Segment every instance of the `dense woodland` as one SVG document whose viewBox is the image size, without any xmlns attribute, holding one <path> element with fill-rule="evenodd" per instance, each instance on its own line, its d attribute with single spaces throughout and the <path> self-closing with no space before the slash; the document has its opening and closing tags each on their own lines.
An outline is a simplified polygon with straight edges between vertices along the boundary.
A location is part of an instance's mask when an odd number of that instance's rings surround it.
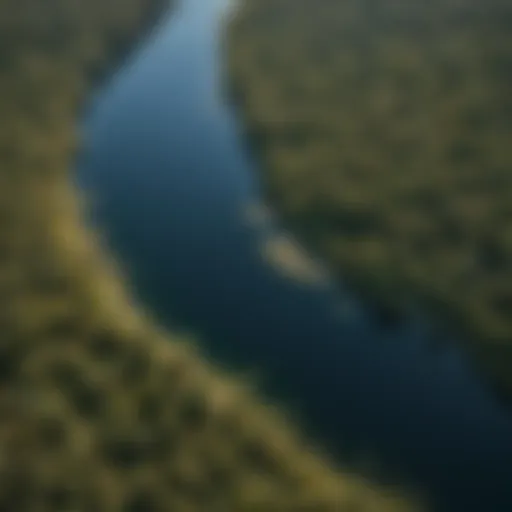
<svg viewBox="0 0 512 512">
<path fill-rule="evenodd" d="M 417 509 L 391 491 L 380 490 L 357 475 L 336 470 L 328 458 L 311 448 L 282 413 L 260 403 L 250 386 L 215 369 L 195 350 L 193 342 L 159 331 L 137 305 L 132 304 L 116 264 L 98 250 L 102 239 L 83 226 L 78 192 L 71 187 L 69 171 L 77 144 L 76 117 L 85 94 L 115 56 L 119 57 L 164 6 L 157 0 L 0 0 L 0 510 L 8 512 L 106 512 L 245 512 L 346 511 L 381 512 Z"/>
<path fill-rule="evenodd" d="M 503 0 L 242 0 L 230 27 L 228 46 L 231 88 L 247 120 L 249 136 L 263 162 L 263 177 L 269 193 L 290 225 L 339 275 L 389 314 L 419 308 L 426 312 L 473 353 L 475 362 L 490 371 L 499 387 L 512 391 L 512 2 Z"/>
</svg>

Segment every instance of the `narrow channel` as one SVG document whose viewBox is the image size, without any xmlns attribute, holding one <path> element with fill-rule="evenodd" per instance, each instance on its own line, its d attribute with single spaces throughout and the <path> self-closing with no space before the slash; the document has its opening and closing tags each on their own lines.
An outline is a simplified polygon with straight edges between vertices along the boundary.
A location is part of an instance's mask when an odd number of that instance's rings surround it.
<svg viewBox="0 0 512 512">
<path fill-rule="evenodd" d="M 414 318 L 392 326 L 383 324 L 372 310 L 322 276 L 319 280 L 295 277 L 268 256 L 269 241 L 281 240 L 282 230 L 274 217 L 260 214 L 263 197 L 259 182 L 257 164 L 243 138 L 236 113 L 223 90 L 223 29 L 231 8 L 229 0 L 182 0 L 109 82 L 92 98 L 83 127 L 85 145 L 78 164 L 77 183 L 95 200 L 91 220 L 106 234 L 111 249 L 121 262 L 140 301 L 166 326 L 196 333 L 206 352 L 227 366 L 260 371 L 264 389 L 269 395 L 287 403 L 301 416 L 305 427 L 324 447 L 344 460 L 375 461 L 385 480 L 404 479 L 432 496 L 437 511 L 455 512 L 512 510 L 511 468 L 512 464 L 512 415 L 492 396 L 453 343 L 432 344 L 436 331 Z"/>
</svg>

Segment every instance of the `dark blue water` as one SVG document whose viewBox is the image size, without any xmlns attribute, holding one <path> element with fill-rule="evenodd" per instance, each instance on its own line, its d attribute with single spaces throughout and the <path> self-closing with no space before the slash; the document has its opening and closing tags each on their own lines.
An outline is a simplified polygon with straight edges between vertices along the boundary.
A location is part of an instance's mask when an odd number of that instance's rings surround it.
<svg viewBox="0 0 512 512">
<path fill-rule="evenodd" d="M 347 458 L 376 458 L 388 478 L 404 477 L 432 495 L 437 510 L 451 512 L 512 510 L 512 416 L 495 401 L 455 348 L 433 351 L 429 329 L 414 319 L 393 328 L 383 326 L 371 312 L 333 284 L 310 287 L 285 277 L 261 257 L 260 246 L 269 233 L 280 229 L 278 225 L 248 225 L 245 213 L 249 205 L 261 199 L 257 167 L 244 143 L 234 111 L 225 100 L 222 90 L 222 31 L 228 0 L 184 0 L 175 13 L 167 18 L 109 84 L 93 99 L 85 124 L 86 144 L 79 165 L 78 181 L 97 201 L 91 216 L 107 234 L 113 251 L 118 255 L 131 277 L 135 292 L 161 322 L 175 329 L 191 330 L 199 335 L 205 351 L 227 364 L 260 370 L 266 391 L 292 404 L 308 429 L 327 450 Z M 352 305 L 351 315 L 339 315 L 342 306 Z"/>
</svg>

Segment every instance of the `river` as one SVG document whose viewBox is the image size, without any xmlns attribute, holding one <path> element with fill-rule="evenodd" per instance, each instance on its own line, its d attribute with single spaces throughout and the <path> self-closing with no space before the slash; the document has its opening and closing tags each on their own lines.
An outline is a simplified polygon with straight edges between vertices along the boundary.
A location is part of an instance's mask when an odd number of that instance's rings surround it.
<svg viewBox="0 0 512 512">
<path fill-rule="evenodd" d="M 266 243 L 282 231 L 274 218 L 251 219 L 247 213 L 262 201 L 256 161 L 245 143 L 234 108 L 223 91 L 222 29 L 227 17 L 229 0 L 182 0 L 176 10 L 164 19 L 119 70 L 91 99 L 83 126 L 85 144 L 78 163 L 77 182 L 95 200 L 90 217 L 107 235 L 108 243 L 130 276 L 134 293 L 163 325 L 196 333 L 206 352 L 227 366 L 258 370 L 264 390 L 274 399 L 285 401 L 303 418 L 304 428 L 319 440 L 321 445 L 344 459 L 368 463 L 387 480 L 402 479 L 427 491 L 438 511 L 454 512 L 512 510 L 512 414 L 496 401 L 453 344 L 437 343 L 435 331 L 414 317 L 392 326 L 382 322 L 376 313 L 328 279 L 310 283 L 289 277 L 262 255 Z"/>
</svg>

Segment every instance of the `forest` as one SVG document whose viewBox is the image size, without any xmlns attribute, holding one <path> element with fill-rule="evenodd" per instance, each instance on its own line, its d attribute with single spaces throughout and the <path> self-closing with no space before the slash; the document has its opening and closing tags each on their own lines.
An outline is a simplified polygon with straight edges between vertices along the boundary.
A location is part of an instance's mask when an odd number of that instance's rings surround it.
<svg viewBox="0 0 512 512">
<path fill-rule="evenodd" d="M 512 107 L 512 4 L 506 0 L 267 0 L 241 0 L 225 43 L 229 56 L 229 71 L 227 79 L 234 99 L 247 123 L 247 137 L 262 163 L 262 176 L 270 201 L 274 203 L 292 231 L 297 232 L 311 251 L 322 257 L 333 272 L 371 302 L 390 322 L 410 311 L 424 311 L 434 324 L 462 344 L 478 367 L 492 377 L 493 386 L 512 394 Z"/>
<path fill-rule="evenodd" d="M 202 356 L 194 340 L 160 330 L 140 305 L 130 298 L 129 285 L 116 261 L 103 250 L 102 236 L 83 225 L 84 201 L 72 185 L 70 170 L 79 144 L 78 117 L 87 93 L 149 28 L 167 3 L 156 0 L 0 0 L 0 509 L 4 511 L 118 511 L 122 512 L 259 511 L 391 512 L 418 510 L 408 492 L 379 486 L 335 464 L 325 452 L 304 439 L 299 428 L 279 407 L 264 403 L 248 381 L 222 370 Z"/>
</svg>

